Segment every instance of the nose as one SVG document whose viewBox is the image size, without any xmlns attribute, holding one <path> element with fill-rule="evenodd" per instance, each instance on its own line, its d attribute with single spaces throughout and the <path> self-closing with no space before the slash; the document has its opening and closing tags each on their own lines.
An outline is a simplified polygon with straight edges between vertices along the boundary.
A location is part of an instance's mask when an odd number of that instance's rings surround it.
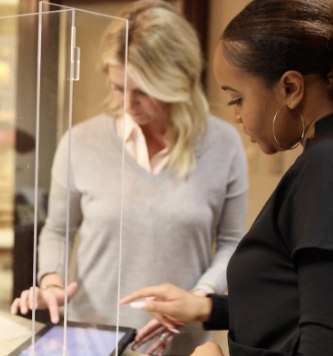
<svg viewBox="0 0 333 356">
<path fill-rule="evenodd" d="M 138 99 L 137 101 L 137 97 L 135 93 L 129 93 L 131 92 L 127 93 L 127 108 L 129 109 L 133 108 L 137 105 Z"/>
</svg>

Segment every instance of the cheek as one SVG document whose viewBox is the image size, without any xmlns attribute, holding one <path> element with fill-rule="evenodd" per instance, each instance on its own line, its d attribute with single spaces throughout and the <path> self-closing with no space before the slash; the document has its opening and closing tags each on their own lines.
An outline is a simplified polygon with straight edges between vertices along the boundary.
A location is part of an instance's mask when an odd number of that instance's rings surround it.
<svg viewBox="0 0 333 356">
<path fill-rule="evenodd" d="M 146 99 L 141 101 L 141 106 L 148 112 L 154 114 L 159 114 L 165 111 L 165 107 L 167 106 L 163 103 L 154 101 L 148 98 Z"/>
<path fill-rule="evenodd" d="M 242 116 L 243 123 L 245 127 L 247 132 L 254 135 L 254 136 L 259 137 L 266 134 L 270 129 L 272 125 L 272 121 L 270 118 L 270 114 L 268 109 L 264 107 L 252 107 L 243 111 Z"/>
<path fill-rule="evenodd" d="M 122 105 L 124 102 L 124 94 L 122 92 L 116 91 L 112 91 L 112 93 L 111 94 L 114 99 L 117 103 Z"/>
</svg>

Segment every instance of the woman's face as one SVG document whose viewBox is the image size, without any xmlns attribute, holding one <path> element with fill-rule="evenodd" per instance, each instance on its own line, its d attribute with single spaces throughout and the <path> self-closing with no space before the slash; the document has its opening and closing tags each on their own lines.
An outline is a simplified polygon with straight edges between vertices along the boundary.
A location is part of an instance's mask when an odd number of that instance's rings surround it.
<svg viewBox="0 0 333 356">
<path fill-rule="evenodd" d="M 138 125 L 145 125 L 159 122 L 163 123 L 167 122 L 168 114 L 168 104 L 165 103 L 149 96 L 139 88 L 129 75 L 127 77 L 127 111 Z M 124 67 L 121 65 L 110 65 L 108 72 L 109 78 L 111 85 L 112 94 L 120 106 L 125 105 L 125 76 Z"/>
<path fill-rule="evenodd" d="M 250 136 L 252 142 L 256 142 L 264 153 L 271 154 L 277 152 L 278 148 L 273 135 L 272 124 L 273 118 L 280 106 L 277 100 L 276 90 L 273 88 L 269 89 L 261 79 L 242 70 L 230 64 L 225 58 L 222 47 L 220 44 L 215 52 L 214 63 L 214 70 L 219 86 L 230 95 L 230 100 L 228 104 L 234 107 L 236 122 L 242 124 L 246 134 Z"/>
</svg>

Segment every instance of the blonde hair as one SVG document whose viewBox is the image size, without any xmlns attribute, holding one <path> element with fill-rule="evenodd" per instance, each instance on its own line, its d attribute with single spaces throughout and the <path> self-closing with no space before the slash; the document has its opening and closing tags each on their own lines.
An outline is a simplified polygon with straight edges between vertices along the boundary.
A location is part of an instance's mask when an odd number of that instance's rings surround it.
<svg viewBox="0 0 333 356">
<path fill-rule="evenodd" d="M 194 145 L 202 136 L 205 130 L 208 111 L 208 104 L 201 87 L 201 76 L 203 63 L 201 50 L 197 34 L 187 20 L 179 14 L 173 6 L 163 1 L 155 0 L 139 0 L 126 7 L 120 16 L 128 20 L 128 38 L 127 65 L 128 73 L 140 88 L 144 92 L 149 96 L 169 104 L 171 109 L 170 129 L 167 134 L 173 145 L 169 166 L 181 177 L 185 177 L 195 164 Z M 104 34 L 101 45 L 101 64 L 103 71 L 107 72 L 109 65 L 115 65 L 124 64 L 126 49 L 126 21 L 116 20 L 111 23 Z M 117 115 L 119 109 L 111 95 L 108 99 L 108 110 L 110 114 Z"/>
</svg>

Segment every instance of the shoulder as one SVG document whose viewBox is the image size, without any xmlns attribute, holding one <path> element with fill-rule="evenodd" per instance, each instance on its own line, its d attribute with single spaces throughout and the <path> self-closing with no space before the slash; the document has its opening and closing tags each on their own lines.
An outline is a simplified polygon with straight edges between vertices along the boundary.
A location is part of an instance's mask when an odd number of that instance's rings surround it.
<svg viewBox="0 0 333 356">
<path fill-rule="evenodd" d="M 64 133 L 59 142 L 57 148 L 57 152 L 56 156 L 60 157 L 65 156 L 67 157 L 68 151 L 68 147 L 70 144 L 72 155 L 75 156 L 82 156 L 83 152 L 91 149 L 95 150 L 98 146 L 103 146 L 110 141 L 112 126 L 112 118 L 105 114 L 99 114 L 101 115 L 94 116 L 74 125 Z"/>
<path fill-rule="evenodd" d="M 314 142 L 310 142 L 309 147 L 307 147 L 299 158 L 297 162 L 300 168 L 301 173 L 305 175 L 311 174 L 311 177 L 315 171 L 317 176 L 321 174 L 322 175 L 328 177 L 333 177 L 333 141 L 330 137 L 326 139 L 319 139 Z"/>
<path fill-rule="evenodd" d="M 211 145 L 211 144 L 218 145 L 225 147 L 235 147 L 238 149 L 243 149 L 243 144 L 240 135 L 235 126 L 226 120 L 213 115 L 209 115 L 207 121 L 207 129 L 205 137 L 206 144 Z"/>
<path fill-rule="evenodd" d="M 222 118 L 213 115 L 209 115 L 207 121 L 207 132 L 209 136 L 216 137 L 223 137 L 233 139 L 240 139 L 239 134 L 235 126 L 228 121 Z"/>
<path fill-rule="evenodd" d="M 319 138 L 309 142 L 306 146 L 304 150 L 285 174 L 278 186 L 279 192 L 282 196 L 286 196 L 288 191 L 290 192 L 293 204 L 299 205 L 300 211 L 306 211 L 305 207 L 313 207 L 315 203 L 324 202 L 325 205 L 330 198 L 333 197 L 333 145 L 332 139 L 327 139 Z M 323 211 L 321 208 L 316 210 Z"/>
<path fill-rule="evenodd" d="M 206 165 L 204 169 L 209 169 L 219 167 L 220 174 L 228 174 L 229 177 L 244 177 L 240 179 L 244 181 L 244 185 L 246 185 L 247 169 L 247 165 L 244 145 L 240 135 L 235 126 L 233 126 L 230 122 L 209 114 L 207 122 L 207 129 L 202 142 L 198 147 L 197 154 L 199 164 Z"/>
<path fill-rule="evenodd" d="M 291 250 L 294 252 L 302 248 L 316 247 L 333 250 L 333 227 L 332 223 L 333 217 L 333 210 L 328 208 L 330 202 L 333 198 L 333 144 L 332 139 L 321 138 L 315 140 L 309 144 L 290 170 L 279 191 L 279 195 L 286 206 L 285 213 L 288 219 L 292 218 L 293 224 L 293 233 L 288 235 L 292 240 Z M 291 209 L 293 212 L 292 217 L 287 216 Z M 289 188 L 290 194 L 288 195 L 288 190 Z"/>
<path fill-rule="evenodd" d="M 74 137 L 86 138 L 87 139 L 99 134 L 105 133 L 105 130 L 107 126 L 109 130 L 112 126 L 112 118 L 106 114 L 103 113 L 87 119 L 81 122 L 76 124 L 72 127 L 71 132 Z"/>
<path fill-rule="evenodd" d="M 112 118 L 106 114 L 103 113 L 87 119 L 75 124 L 64 133 L 60 141 L 60 145 L 65 145 L 69 141 L 69 137 L 71 138 L 72 144 L 78 145 L 83 144 L 85 145 L 90 142 L 97 142 L 105 136 L 107 131 L 108 132 L 113 128 L 112 122 Z"/>
</svg>

